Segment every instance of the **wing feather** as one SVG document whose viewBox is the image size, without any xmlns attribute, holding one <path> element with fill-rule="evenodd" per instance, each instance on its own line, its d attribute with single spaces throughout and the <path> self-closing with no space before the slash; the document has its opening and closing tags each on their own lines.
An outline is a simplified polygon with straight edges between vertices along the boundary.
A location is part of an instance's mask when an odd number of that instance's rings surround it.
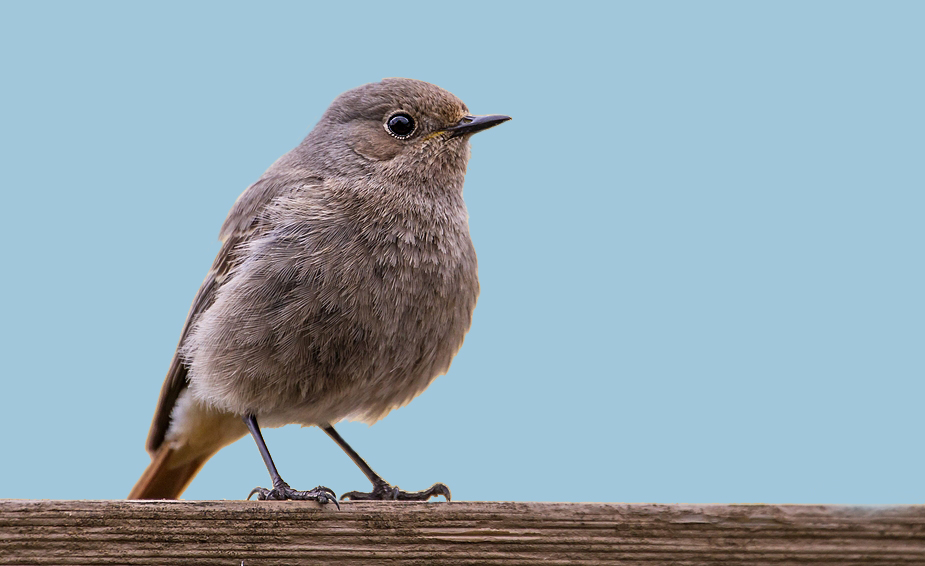
<svg viewBox="0 0 925 566">
<path fill-rule="evenodd" d="M 163 442 L 169 428 L 172 412 L 178 398 L 188 384 L 188 369 L 179 353 L 181 347 L 198 319 L 214 302 L 219 290 L 241 260 L 242 245 L 261 230 L 261 214 L 268 204 L 295 184 L 299 185 L 320 183 L 321 179 L 313 178 L 292 179 L 292 175 L 272 175 L 273 167 L 262 178 L 245 190 L 237 200 L 223 226 L 220 235 L 223 244 L 209 272 L 194 298 L 163 385 L 145 447 L 153 456 Z"/>
</svg>

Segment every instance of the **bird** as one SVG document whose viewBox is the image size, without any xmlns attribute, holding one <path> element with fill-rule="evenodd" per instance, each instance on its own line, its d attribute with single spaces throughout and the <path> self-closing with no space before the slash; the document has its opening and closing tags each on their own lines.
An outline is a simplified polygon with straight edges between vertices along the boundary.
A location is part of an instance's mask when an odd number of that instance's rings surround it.
<svg viewBox="0 0 925 566">
<path fill-rule="evenodd" d="M 505 115 L 473 115 L 458 97 L 433 84 L 408 78 L 390 78 L 346 91 L 335 99 L 300 145 L 281 157 L 235 201 L 219 233 L 221 248 L 193 301 L 160 394 L 145 447 L 153 459 L 128 495 L 128 499 L 178 499 L 204 464 L 223 447 L 251 434 L 270 476 L 272 488 L 256 487 L 248 494 L 262 500 L 294 499 L 339 504 L 335 492 L 321 485 L 301 492 L 281 479 L 260 429 L 294 424 L 319 427 L 338 444 L 371 481 L 371 490 L 344 493 L 341 500 L 424 500 L 441 495 L 450 501 L 450 488 L 439 482 L 422 491 L 404 491 L 384 480 L 342 438 L 333 426 L 344 419 L 374 423 L 420 394 L 437 377 L 447 372 L 469 329 L 479 291 L 476 254 L 470 237 L 463 188 L 472 135 L 512 119 Z"/>
</svg>

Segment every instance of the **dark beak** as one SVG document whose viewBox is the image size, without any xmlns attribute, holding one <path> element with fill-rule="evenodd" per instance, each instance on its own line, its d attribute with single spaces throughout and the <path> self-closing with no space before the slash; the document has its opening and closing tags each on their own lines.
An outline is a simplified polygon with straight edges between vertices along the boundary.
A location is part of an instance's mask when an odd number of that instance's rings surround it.
<svg viewBox="0 0 925 566">
<path fill-rule="evenodd" d="M 463 118 L 456 124 L 450 127 L 445 130 L 452 133 L 451 137 L 455 137 L 465 135 L 469 135 L 492 127 L 506 121 L 511 120 L 511 117 L 503 115 L 488 115 L 476 116 L 468 115 Z"/>
</svg>

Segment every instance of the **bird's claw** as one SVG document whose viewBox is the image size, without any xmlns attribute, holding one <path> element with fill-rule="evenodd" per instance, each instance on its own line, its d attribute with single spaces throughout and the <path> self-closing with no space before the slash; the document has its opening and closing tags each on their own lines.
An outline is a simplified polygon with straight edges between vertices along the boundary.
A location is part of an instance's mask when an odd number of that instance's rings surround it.
<svg viewBox="0 0 925 566">
<path fill-rule="evenodd" d="M 246 499 L 250 499 L 253 495 L 257 495 L 258 500 L 309 500 L 316 501 L 321 504 L 334 503 L 339 510 L 339 504 L 335 493 L 330 489 L 321 485 L 309 491 L 301 491 L 292 489 L 284 481 L 282 484 L 270 489 L 259 487 L 255 487 L 250 493 Z"/>
<path fill-rule="evenodd" d="M 444 483 L 437 483 L 425 490 L 414 492 L 406 492 L 401 490 L 396 486 L 392 486 L 383 480 L 381 483 L 377 482 L 371 492 L 361 492 L 353 491 L 342 494 L 341 500 L 347 499 L 354 500 L 393 500 L 416 501 L 427 501 L 429 498 L 443 495 L 447 501 L 451 501 L 451 494 L 449 489 Z"/>
</svg>

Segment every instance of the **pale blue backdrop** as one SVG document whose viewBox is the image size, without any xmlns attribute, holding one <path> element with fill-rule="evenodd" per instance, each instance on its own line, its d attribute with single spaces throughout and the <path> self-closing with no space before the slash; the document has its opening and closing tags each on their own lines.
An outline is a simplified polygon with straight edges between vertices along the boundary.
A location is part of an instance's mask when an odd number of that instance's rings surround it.
<svg viewBox="0 0 925 566">
<path fill-rule="evenodd" d="M 924 503 L 925 285 L 925 71 L 925 4 L 918 2 L 570 2 L 561 7 L 494 2 L 343 5 L 295 3 L 1 3 L 0 8 L 0 155 L 2 266 L 0 498 L 122 498 L 149 461 L 143 445 L 160 386 L 193 295 L 217 251 L 218 228 L 238 194 L 307 133 L 337 93 L 388 76 L 414 77 L 441 85 L 461 97 L 475 113 L 509 113 L 515 120 L 474 138 L 466 191 L 483 288 L 473 327 L 450 371 L 412 403 L 373 426 L 345 422 L 340 431 L 388 480 L 413 490 L 443 480 L 460 500 L 681 502 Z M 368 487 L 365 478 L 320 430 L 288 427 L 265 434 L 285 479 L 303 489 L 322 483 L 339 492 Z M 240 498 L 269 478 L 251 439 L 243 439 L 210 461 L 185 495 L 190 499 Z"/>
</svg>

